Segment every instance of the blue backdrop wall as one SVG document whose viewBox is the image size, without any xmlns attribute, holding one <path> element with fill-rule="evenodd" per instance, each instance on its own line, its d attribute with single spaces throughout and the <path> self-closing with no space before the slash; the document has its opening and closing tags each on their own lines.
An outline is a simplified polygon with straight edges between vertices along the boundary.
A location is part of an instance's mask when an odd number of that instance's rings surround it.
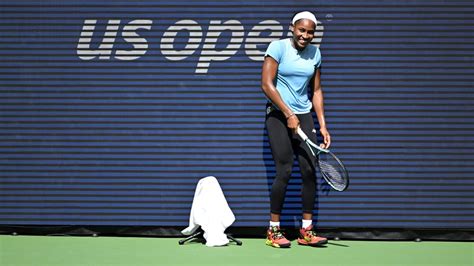
<svg viewBox="0 0 474 266">
<path fill-rule="evenodd" d="M 333 149 L 346 163 L 351 175 L 351 187 L 344 193 L 331 192 L 319 179 L 316 214 L 319 226 L 325 228 L 474 228 L 474 107 L 473 84 L 474 4 L 470 1 L 240 1 L 222 2 L 200 1 L 116 1 L 4 1 L 0 5 L 0 225 L 113 225 L 186 226 L 196 183 L 201 177 L 216 175 L 236 218 L 236 226 L 266 226 L 268 219 L 269 191 L 274 169 L 264 127 L 265 99 L 260 88 L 260 72 L 264 50 L 272 39 L 287 38 L 290 18 L 295 11 L 312 10 L 320 22 L 314 42 L 321 48 L 323 59 L 323 84 L 328 125 L 333 137 Z M 300 181 L 295 164 L 295 175 L 289 186 L 283 219 L 288 226 L 300 221 Z"/>
</svg>

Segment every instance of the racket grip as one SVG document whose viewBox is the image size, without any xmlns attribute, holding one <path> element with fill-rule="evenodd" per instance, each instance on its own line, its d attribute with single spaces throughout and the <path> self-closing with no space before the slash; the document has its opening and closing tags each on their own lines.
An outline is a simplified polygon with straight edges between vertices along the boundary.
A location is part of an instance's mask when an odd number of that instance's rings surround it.
<svg viewBox="0 0 474 266">
<path fill-rule="evenodd" d="M 301 137 L 303 141 L 306 141 L 308 138 L 308 136 L 304 133 L 300 127 L 298 127 L 297 130 L 297 134 Z"/>
</svg>

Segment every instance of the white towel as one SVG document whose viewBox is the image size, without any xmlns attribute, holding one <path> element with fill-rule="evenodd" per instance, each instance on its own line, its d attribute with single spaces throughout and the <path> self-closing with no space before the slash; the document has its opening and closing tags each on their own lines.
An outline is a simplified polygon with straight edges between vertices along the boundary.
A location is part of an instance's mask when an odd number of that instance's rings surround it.
<svg viewBox="0 0 474 266">
<path fill-rule="evenodd" d="M 214 176 L 209 176 L 199 180 L 195 191 L 189 221 L 189 226 L 181 231 L 184 235 L 190 235 L 196 231 L 200 227 L 203 229 L 206 242 L 206 246 L 212 247 L 215 246 L 222 246 L 229 243 L 227 236 L 224 232 L 235 220 L 235 217 L 227 202 L 220 186 L 217 180 Z"/>
</svg>

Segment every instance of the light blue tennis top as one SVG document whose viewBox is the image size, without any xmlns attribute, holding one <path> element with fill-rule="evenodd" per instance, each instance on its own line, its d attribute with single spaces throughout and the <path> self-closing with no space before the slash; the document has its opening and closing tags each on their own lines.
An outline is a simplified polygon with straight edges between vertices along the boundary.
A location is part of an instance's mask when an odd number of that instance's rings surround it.
<svg viewBox="0 0 474 266">
<path fill-rule="evenodd" d="M 319 48 L 313 45 L 308 45 L 304 50 L 299 51 L 292 46 L 290 38 L 271 42 L 266 51 L 265 56 L 270 56 L 278 62 L 278 67 L 276 81 L 276 88 L 283 100 L 294 113 L 299 114 L 310 113 L 312 104 L 308 96 L 308 88 L 310 81 L 314 74 L 315 70 L 321 66 L 321 56 Z"/>
</svg>

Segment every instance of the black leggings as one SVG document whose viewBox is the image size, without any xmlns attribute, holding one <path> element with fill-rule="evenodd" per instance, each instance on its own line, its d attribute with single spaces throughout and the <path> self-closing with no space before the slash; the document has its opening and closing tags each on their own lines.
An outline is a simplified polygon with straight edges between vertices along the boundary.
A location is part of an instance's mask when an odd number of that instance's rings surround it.
<svg viewBox="0 0 474 266">
<path fill-rule="evenodd" d="M 298 160 L 302 178 L 302 199 L 303 213 L 312 213 L 314 206 L 316 186 L 315 170 L 308 155 L 309 151 L 304 142 L 287 127 L 287 120 L 282 112 L 273 108 L 267 106 L 266 127 L 273 157 L 276 169 L 276 176 L 271 189 L 270 204 L 271 202 L 271 213 L 276 214 L 281 214 L 287 187 L 291 174 L 295 155 Z M 300 127 L 311 140 L 316 144 L 316 134 L 313 133 L 314 125 L 313 119 L 311 113 L 299 114 L 297 116 L 300 122 Z"/>
</svg>

